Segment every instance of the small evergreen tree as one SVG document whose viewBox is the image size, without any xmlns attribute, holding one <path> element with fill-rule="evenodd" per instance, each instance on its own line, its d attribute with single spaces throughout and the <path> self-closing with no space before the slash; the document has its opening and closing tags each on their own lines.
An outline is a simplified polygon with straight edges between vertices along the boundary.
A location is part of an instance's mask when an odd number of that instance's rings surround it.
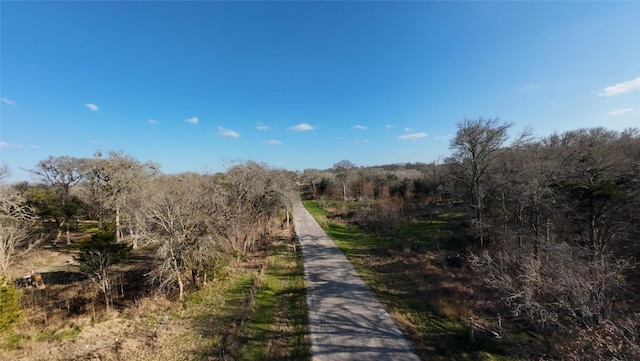
<svg viewBox="0 0 640 361">
<path fill-rule="evenodd" d="M 20 306 L 21 291 L 15 286 L 6 282 L 6 278 L 0 278 L 0 332 L 7 330 L 15 323 L 17 323 L 22 318 L 22 312 Z"/>
<path fill-rule="evenodd" d="M 86 275 L 97 284 L 104 296 L 106 308 L 110 307 L 110 295 L 112 276 L 110 270 L 111 266 L 122 262 L 129 258 L 132 248 L 130 245 L 117 242 L 116 235 L 115 224 L 112 223 L 105 226 L 80 245 L 80 254 L 74 258 L 78 262 L 81 272 Z"/>
</svg>

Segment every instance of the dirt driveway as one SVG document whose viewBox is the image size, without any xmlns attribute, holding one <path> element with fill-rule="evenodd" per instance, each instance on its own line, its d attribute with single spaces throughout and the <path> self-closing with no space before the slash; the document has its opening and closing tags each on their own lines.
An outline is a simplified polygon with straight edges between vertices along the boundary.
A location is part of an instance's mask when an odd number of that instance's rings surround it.
<svg viewBox="0 0 640 361">
<path fill-rule="evenodd" d="M 312 345 L 313 361 L 368 360 L 403 360 L 418 361 L 419 359 L 368 286 L 366 286 L 347 259 L 321 228 L 302 204 L 298 203 L 293 208 L 295 230 L 303 250 Z"/>
</svg>

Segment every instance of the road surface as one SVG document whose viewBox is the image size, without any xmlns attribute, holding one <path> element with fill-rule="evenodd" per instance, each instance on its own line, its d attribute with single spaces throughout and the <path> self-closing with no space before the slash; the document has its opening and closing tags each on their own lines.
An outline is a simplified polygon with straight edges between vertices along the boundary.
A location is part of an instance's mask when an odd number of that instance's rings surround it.
<svg viewBox="0 0 640 361">
<path fill-rule="evenodd" d="M 293 208 L 295 230 L 303 251 L 309 313 L 313 361 L 370 360 L 419 361 L 411 346 L 402 335 L 393 321 L 376 298 L 370 288 L 366 286 L 347 259 L 321 228 L 302 204 L 298 203 Z"/>
</svg>

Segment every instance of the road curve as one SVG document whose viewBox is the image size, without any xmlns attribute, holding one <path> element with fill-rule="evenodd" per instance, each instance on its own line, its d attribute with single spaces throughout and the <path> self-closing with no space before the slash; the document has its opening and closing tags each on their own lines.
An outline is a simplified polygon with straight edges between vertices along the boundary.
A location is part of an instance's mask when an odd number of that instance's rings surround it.
<svg viewBox="0 0 640 361">
<path fill-rule="evenodd" d="M 376 298 L 370 288 L 366 286 L 344 255 L 326 234 L 301 203 L 296 203 L 293 208 L 295 230 L 303 251 L 312 348 L 313 361 L 376 360 L 419 361 L 411 346 L 405 339 L 393 321 Z"/>
</svg>

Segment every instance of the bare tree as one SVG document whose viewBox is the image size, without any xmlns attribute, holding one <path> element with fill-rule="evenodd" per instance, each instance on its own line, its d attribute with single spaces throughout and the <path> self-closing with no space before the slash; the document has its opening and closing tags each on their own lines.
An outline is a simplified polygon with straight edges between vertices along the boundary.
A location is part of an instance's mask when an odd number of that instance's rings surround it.
<svg viewBox="0 0 640 361">
<path fill-rule="evenodd" d="M 185 275 L 186 271 L 191 270 L 193 274 L 200 267 L 215 260 L 223 249 L 220 241 L 222 237 L 219 232 L 225 231 L 221 224 L 224 190 L 204 176 L 192 175 L 166 176 L 158 177 L 154 182 L 154 191 L 145 205 L 149 224 L 146 235 L 148 239 L 158 244 L 157 257 L 160 265 L 153 271 L 154 278 L 160 281 L 163 287 L 177 285 L 180 300 L 184 299 Z"/>
<path fill-rule="evenodd" d="M 111 293 L 113 286 L 113 274 L 111 267 L 127 259 L 130 255 L 132 247 L 123 243 L 118 243 L 116 239 L 115 227 L 112 224 L 91 235 L 90 240 L 84 241 L 80 246 L 80 251 L 78 255 L 74 257 L 79 266 L 80 272 L 88 276 L 99 288 L 103 294 L 106 308 L 110 308 L 111 300 Z"/>
<path fill-rule="evenodd" d="M 228 168 L 227 173 L 222 176 L 222 181 L 227 191 L 226 196 L 226 203 L 225 218 L 227 222 L 229 244 L 238 255 L 246 253 L 254 248 L 257 240 L 261 239 L 269 231 L 269 224 L 277 215 L 279 211 L 290 208 L 292 200 L 291 195 L 293 191 L 293 177 L 281 170 L 271 169 L 265 165 L 251 161 L 237 161 Z"/>
<path fill-rule="evenodd" d="M 347 183 L 350 173 L 351 169 L 355 168 L 355 164 L 348 160 L 342 160 L 342 161 L 335 163 L 333 167 L 336 173 L 336 178 L 341 182 L 343 191 L 343 197 L 345 203 L 347 200 Z"/>
<path fill-rule="evenodd" d="M 452 156 L 446 160 L 454 169 L 454 176 L 465 188 L 474 212 L 474 220 L 478 228 L 479 244 L 484 245 L 484 230 L 483 219 L 485 204 L 489 186 L 488 178 L 490 166 L 494 164 L 494 161 L 510 147 L 512 148 L 520 145 L 530 138 L 530 132 L 526 131 L 514 140 L 508 148 L 505 144 L 508 139 L 508 130 L 512 127 L 512 123 L 500 123 L 496 117 L 488 119 L 480 117 L 476 120 L 465 119 L 458 124 L 458 130 L 455 138 L 451 140 L 450 148 L 454 151 Z"/>
<path fill-rule="evenodd" d="M 157 173 L 159 166 L 154 163 L 142 163 L 132 156 L 115 151 L 110 151 L 107 157 L 103 158 L 102 153 L 97 152 L 95 158 L 86 161 L 83 171 L 83 175 L 88 182 L 88 187 L 91 192 L 93 197 L 101 203 L 99 207 L 106 209 L 111 209 L 115 214 L 116 233 L 118 241 L 121 241 L 123 237 L 121 214 L 121 210 L 128 196 L 139 187 L 138 183 L 143 178 Z"/>
<path fill-rule="evenodd" d="M 23 257 L 38 243 L 40 239 L 34 232 L 37 217 L 20 196 L 16 194 L 8 194 L 4 190 L 0 190 L 0 277 L 7 276 L 8 271 L 14 263 Z"/>
<path fill-rule="evenodd" d="M 8 165 L 4 164 L 0 166 L 0 181 L 11 176 L 12 173 L 10 168 Z"/>
</svg>

